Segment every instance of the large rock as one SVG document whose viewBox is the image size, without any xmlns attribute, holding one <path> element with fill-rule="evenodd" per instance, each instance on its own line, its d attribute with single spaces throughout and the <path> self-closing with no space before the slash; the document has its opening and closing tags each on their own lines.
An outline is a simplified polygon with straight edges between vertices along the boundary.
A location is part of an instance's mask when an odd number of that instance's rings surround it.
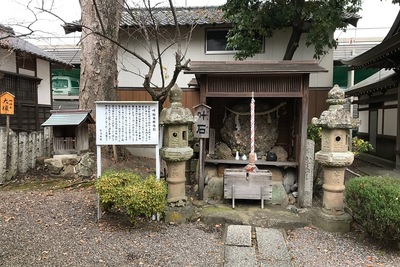
<svg viewBox="0 0 400 267">
<path fill-rule="evenodd" d="M 272 195 L 271 204 L 281 205 L 286 206 L 288 205 L 288 196 L 282 183 L 280 182 L 272 181 Z"/>
<path fill-rule="evenodd" d="M 92 153 L 88 152 L 81 156 L 81 159 L 78 164 L 79 171 L 78 173 L 79 177 L 84 178 L 91 178 L 95 173 L 95 169 L 96 165 L 94 153 Z"/>
<path fill-rule="evenodd" d="M 295 183 L 297 179 L 297 177 L 296 170 L 293 168 L 288 168 L 285 170 L 285 174 L 283 179 L 283 183 L 286 193 L 290 193 L 292 191 L 296 191 L 291 189 Z"/>
<path fill-rule="evenodd" d="M 224 143 L 222 143 L 217 145 L 215 150 L 215 154 L 218 159 L 232 159 L 233 157 L 231 148 L 226 144 Z"/>
<path fill-rule="evenodd" d="M 277 161 L 288 161 L 288 154 L 286 150 L 281 146 L 274 146 L 270 151 L 275 153 L 277 156 Z"/>
<path fill-rule="evenodd" d="M 223 198 L 223 189 L 224 191 L 223 178 L 221 177 L 216 176 L 210 178 L 207 185 L 204 188 L 203 197 L 205 201 L 210 200 L 222 200 Z"/>
<path fill-rule="evenodd" d="M 239 151 L 240 155 L 244 154 L 249 155 L 251 148 L 251 133 L 250 114 L 249 105 L 242 104 L 232 107 L 233 112 L 229 113 L 225 121 L 221 130 L 221 139 L 234 151 Z M 274 107 L 261 103 L 262 104 L 257 103 L 256 107 L 255 126 L 255 152 L 263 155 L 269 151 L 275 144 L 278 138 L 278 125 L 277 112 L 273 112 L 263 115 L 258 115 Z M 247 115 L 240 115 L 242 114 L 249 114 Z"/>
<path fill-rule="evenodd" d="M 61 158 L 49 158 L 44 160 L 45 165 L 51 174 L 58 175 L 60 174 L 64 167 L 60 159 Z"/>
</svg>

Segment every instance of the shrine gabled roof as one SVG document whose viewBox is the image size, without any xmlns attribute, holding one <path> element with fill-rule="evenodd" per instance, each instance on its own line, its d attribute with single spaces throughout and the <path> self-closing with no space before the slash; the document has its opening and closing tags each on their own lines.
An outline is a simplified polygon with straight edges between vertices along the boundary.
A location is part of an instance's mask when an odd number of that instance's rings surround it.
<svg viewBox="0 0 400 267">
<path fill-rule="evenodd" d="M 289 60 L 285 61 L 192 61 L 190 65 L 189 70 L 185 70 L 185 73 L 190 74 L 278 74 L 301 73 L 327 72 L 328 70 L 320 66 L 317 61 L 312 60 L 302 61 L 294 61 Z"/>
<path fill-rule="evenodd" d="M 396 69 L 400 67 L 400 10 L 392 26 L 387 35 L 382 42 L 369 50 L 353 58 L 347 59 L 342 59 L 341 61 L 343 64 L 351 66 L 353 68 L 375 68 Z"/>
<path fill-rule="evenodd" d="M 91 110 L 51 110 L 51 116 L 40 126 L 64 126 L 68 125 L 73 126 L 78 126 L 82 124 L 83 122 L 87 122 L 89 124 L 94 124 L 95 122 L 91 115 L 90 114 Z"/>
<path fill-rule="evenodd" d="M 398 74 L 394 73 L 396 71 L 383 69 L 356 84 L 351 87 L 345 92 L 347 96 L 358 96 L 373 93 L 379 91 L 386 90 L 392 88 L 397 87 L 398 83 Z"/>
</svg>

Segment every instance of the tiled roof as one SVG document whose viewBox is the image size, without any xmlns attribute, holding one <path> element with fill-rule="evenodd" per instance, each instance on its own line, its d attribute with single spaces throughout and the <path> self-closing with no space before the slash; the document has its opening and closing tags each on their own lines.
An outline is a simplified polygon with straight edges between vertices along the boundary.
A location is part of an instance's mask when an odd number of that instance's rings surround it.
<svg viewBox="0 0 400 267">
<path fill-rule="evenodd" d="M 224 12 L 222 11 L 220 6 L 205 6 L 201 7 L 177 7 L 175 8 L 178 24 L 182 26 L 207 25 L 221 25 L 230 23 L 224 16 Z M 143 8 L 133 8 L 122 12 L 120 27 L 135 27 L 145 23 L 148 25 L 153 25 L 150 18 L 149 12 L 143 12 Z M 166 27 L 175 25 L 170 7 L 151 8 L 153 16 L 159 25 Z M 63 26 L 66 34 L 77 31 L 83 31 L 79 20 L 72 23 L 68 23 Z M 355 27 L 360 16 L 356 14 L 345 13 L 343 19 L 343 20 Z"/>
<path fill-rule="evenodd" d="M 6 27 L 0 24 L 0 48 L 8 49 L 16 51 L 25 52 L 29 54 L 38 58 L 62 65 L 68 67 L 72 67 L 72 65 L 52 54 L 43 50 L 36 46 L 28 42 L 21 38 L 15 36 L 14 32 L 11 27 Z"/>
<path fill-rule="evenodd" d="M 176 8 L 177 21 L 179 25 L 199 25 L 222 24 L 228 23 L 228 21 L 223 18 L 223 11 L 218 7 L 215 6 L 211 7 L 180 7 Z M 143 9 L 131 9 L 123 12 L 121 22 L 121 27 L 134 26 L 139 25 L 139 23 L 143 24 L 144 20 L 148 25 L 153 24 L 151 21 L 150 14 L 147 12 L 143 12 Z M 175 24 L 172 14 L 171 10 L 168 6 L 163 8 L 155 8 L 151 10 L 154 17 L 160 26 L 174 26 Z"/>
</svg>

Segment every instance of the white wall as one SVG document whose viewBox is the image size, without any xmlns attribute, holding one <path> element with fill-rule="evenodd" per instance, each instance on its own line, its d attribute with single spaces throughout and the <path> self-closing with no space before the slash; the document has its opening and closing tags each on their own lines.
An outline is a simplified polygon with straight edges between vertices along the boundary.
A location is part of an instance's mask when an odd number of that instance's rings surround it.
<svg viewBox="0 0 400 267">
<path fill-rule="evenodd" d="M 383 118 L 384 122 L 383 129 L 383 133 L 384 135 L 395 136 L 397 135 L 397 125 L 398 121 L 397 114 L 397 109 L 393 108 L 394 109 L 385 109 Z"/>
<path fill-rule="evenodd" d="M 119 71 L 119 87 L 141 87 L 143 82 L 143 77 L 148 71 L 144 64 L 126 52 L 120 50 L 118 57 Z M 208 27 L 197 27 L 194 31 L 186 57 L 194 61 L 234 61 L 233 54 L 205 54 L 205 30 Z M 277 34 L 272 38 L 265 40 L 265 49 L 264 53 L 258 54 L 249 60 L 282 60 L 286 47 L 287 41 L 290 36 L 290 30 L 288 29 Z M 326 73 L 311 74 L 310 81 L 310 87 L 332 87 L 333 79 L 333 51 L 323 57 L 320 61 L 320 66 L 330 71 Z M 121 36 L 121 44 L 129 43 L 129 48 L 150 61 L 145 44 L 141 45 L 139 41 L 129 36 Z M 293 60 L 313 60 L 314 48 L 305 46 L 303 37 L 301 44 L 298 48 L 294 56 Z M 171 47 L 164 56 L 163 61 L 163 65 L 168 71 L 170 78 L 175 65 L 175 59 L 174 54 L 177 47 Z M 195 76 L 181 73 L 177 82 L 180 87 L 187 87 L 187 83 Z M 156 84 L 160 85 L 161 81 L 159 74 L 159 70 L 157 69 L 154 77 L 159 77 L 153 80 Z M 188 27 L 183 27 L 182 32 L 188 32 Z M 131 72 L 139 73 L 142 77 L 141 78 Z M 182 49 L 184 52 L 185 46 L 183 43 Z M 166 82 L 170 82 L 167 76 Z M 129 69 L 127 72 L 123 68 Z"/>
<path fill-rule="evenodd" d="M 44 60 L 38 59 L 37 60 L 37 77 L 41 79 L 42 79 L 38 86 L 38 104 L 51 105 L 52 101 L 51 100 L 51 69 L 50 71 L 51 66 L 50 62 Z"/>
<path fill-rule="evenodd" d="M 359 127 L 358 131 L 362 133 L 368 133 L 369 131 L 369 111 L 367 110 L 363 111 L 359 111 L 359 117 L 361 121 L 361 123 Z"/>
</svg>

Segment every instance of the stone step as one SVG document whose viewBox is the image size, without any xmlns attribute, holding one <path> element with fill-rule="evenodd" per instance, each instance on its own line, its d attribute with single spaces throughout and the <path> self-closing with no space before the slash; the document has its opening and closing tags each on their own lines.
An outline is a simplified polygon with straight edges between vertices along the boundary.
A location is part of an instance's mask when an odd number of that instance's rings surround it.
<svg viewBox="0 0 400 267">
<path fill-rule="evenodd" d="M 292 267 L 290 254 L 287 249 L 285 241 L 281 231 L 277 229 L 256 227 L 254 228 L 248 225 L 228 225 L 226 229 L 225 240 L 224 267 L 240 267 L 247 266 L 251 267 L 255 266 L 284 267 Z"/>
</svg>

